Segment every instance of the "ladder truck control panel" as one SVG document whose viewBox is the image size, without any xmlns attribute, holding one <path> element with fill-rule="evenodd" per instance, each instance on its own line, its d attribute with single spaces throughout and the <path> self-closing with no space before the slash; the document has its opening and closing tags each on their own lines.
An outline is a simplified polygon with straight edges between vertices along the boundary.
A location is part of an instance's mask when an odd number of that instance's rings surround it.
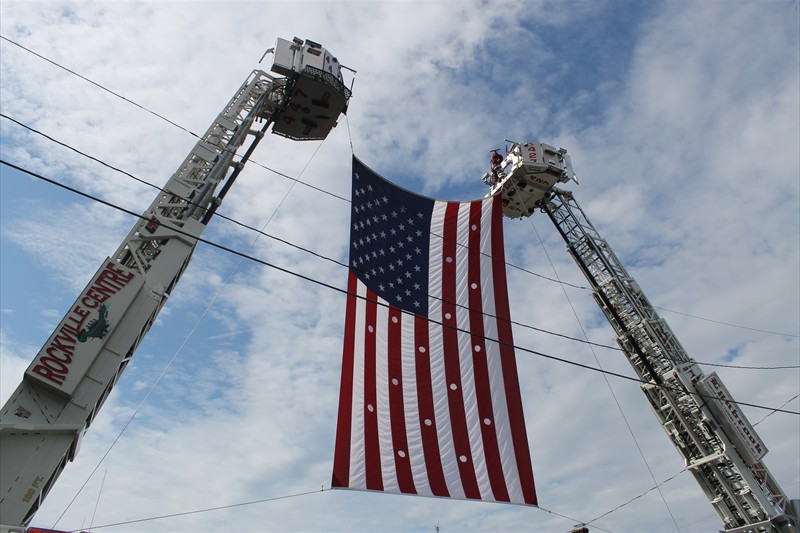
<svg viewBox="0 0 800 533">
<path fill-rule="evenodd" d="M 261 70 L 253 70 L 111 256 L 105 259 L 31 363 L 20 384 L 0 411 L 0 533 L 23 532 L 67 463 L 76 457 L 82 439 L 188 265 L 200 236 L 270 125 L 273 133 L 295 140 L 323 140 L 346 111 L 351 92 L 343 83 L 342 67 L 330 52 L 313 41 L 278 39 L 272 51 L 271 74 Z M 251 144 L 242 155 L 236 153 L 249 139 Z"/>
<path fill-rule="evenodd" d="M 625 269 L 608 244 L 591 223 L 571 192 L 557 188 L 556 184 L 576 180 L 567 150 L 536 142 L 523 143 L 507 141 L 509 147 L 504 158 L 495 149 L 490 170 L 482 179 L 490 188 L 488 195 L 502 194 L 504 215 L 512 219 L 531 215 L 538 209 L 548 216 L 566 243 L 568 251 L 590 284 L 594 298 L 616 333 L 616 341 L 642 382 L 641 388 L 659 422 L 685 461 L 685 466 L 694 476 L 724 525 L 726 533 L 772 532 L 777 533 L 799 532 L 800 501 L 788 499 L 762 460 L 768 450 L 717 374 L 705 375 L 698 365 L 686 352 L 666 322 L 659 316 L 634 279 Z"/>
</svg>

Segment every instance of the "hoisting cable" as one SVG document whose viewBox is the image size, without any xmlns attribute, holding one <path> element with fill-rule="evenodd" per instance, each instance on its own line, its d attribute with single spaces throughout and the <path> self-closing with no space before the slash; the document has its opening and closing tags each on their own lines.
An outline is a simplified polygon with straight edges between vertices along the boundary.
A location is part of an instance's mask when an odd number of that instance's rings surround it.
<svg viewBox="0 0 800 533">
<path fill-rule="evenodd" d="M 247 255 L 241 254 L 237 263 L 222 285 L 213 297 L 169 361 L 132 414 L 128 420 L 95 467 L 70 501 L 53 526 L 54 529 L 86 486 L 90 480 L 149 398 L 166 373 L 172 366 L 204 319 L 233 278 Z M 288 196 L 294 186 L 294 183 L 287 191 L 266 221 L 249 246 L 248 251 L 253 249 L 260 236 L 265 233 L 266 228 Z M 316 156 L 325 140 L 322 140 L 306 164 L 300 172 L 298 178 L 303 174 Z M 261 137 L 257 135 L 247 153 L 251 154 Z M 262 136 L 272 121 L 272 115 L 261 131 Z M 207 212 L 206 218 L 210 218 Z"/>
<path fill-rule="evenodd" d="M 656 487 L 677 531 L 681 531 L 666 499 L 658 486 L 658 483 L 653 472 L 618 399 L 614 391 L 606 374 L 603 374 L 604 379 L 616 405 L 643 461 L 649 473 L 652 480 Z M 556 278 L 560 279 L 558 272 L 531 217 L 528 217 L 547 259 Z M 589 340 L 588 335 L 575 309 L 567 292 L 562 285 L 562 290 L 566 299 L 585 338 Z M 590 349 L 598 367 L 602 369 L 602 365 L 592 345 L 588 345 Z"/>
</svg>

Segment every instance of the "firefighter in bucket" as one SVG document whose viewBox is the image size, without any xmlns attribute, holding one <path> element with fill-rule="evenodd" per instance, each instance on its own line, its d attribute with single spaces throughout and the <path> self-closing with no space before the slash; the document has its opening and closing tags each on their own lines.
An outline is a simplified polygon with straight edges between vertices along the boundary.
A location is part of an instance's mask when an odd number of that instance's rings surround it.
<svg viewBox="0 0 800 533">
<path fill-rule="evenodd" d="M 502 176 L 502 172 L 501 167 L 503 161 L 503 157 L 499 153 L 499 149 L 494 149 L 496 150 L 492 150 L 491 163 L 491 172 L 490 185 L 494 185 L 500 181 Z"/>
</svg>

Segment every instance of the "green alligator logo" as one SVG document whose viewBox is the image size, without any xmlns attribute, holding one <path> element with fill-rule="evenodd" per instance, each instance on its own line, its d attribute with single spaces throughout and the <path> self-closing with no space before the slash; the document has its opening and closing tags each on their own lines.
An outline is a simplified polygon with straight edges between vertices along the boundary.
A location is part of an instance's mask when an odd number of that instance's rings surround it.
<svg viewBox="0 0 800 533">
<path fill-rule="evenodd" d="M 87 328 L 80 331 L 77 338 L 79 342 L 85 342 L 90 339 L 94 338 L 103 339 L 110 329 L 111 323 L 107 320 L 108 314 L 108 310 L 105 304 L 102 304 L 98 311 L 98 317 L 92 320 L 87 324 Z"/>
</svg>

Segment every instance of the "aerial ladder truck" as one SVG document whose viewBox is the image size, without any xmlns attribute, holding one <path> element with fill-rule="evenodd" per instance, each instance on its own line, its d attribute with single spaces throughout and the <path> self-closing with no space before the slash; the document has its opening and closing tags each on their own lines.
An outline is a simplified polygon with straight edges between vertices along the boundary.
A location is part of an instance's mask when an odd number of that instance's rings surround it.
<svg viewBox="0 0 800 533">
<path fill-rule="evenodd" d="M 685 468 L 691 472 L 723 523 L 726 533 L 786 533 L 799 531 L 800 500 L 789 500 L 762 461 L 767 449 L 716 373 L 706 375 L 684 349 L 667 323 L 663 320 L 591 222 L 571 193 L 555 186 L 575 179 L 570 157 L 564 149 L 537 142 L 524 143 L 507 141 L 509 147 L 505 157 L 494 151 L 490 170 L 482 179 L 490 187 L 488 195 L 501 195 L 505 217 L 513 219 L 530 216 L 538 210 L 547 215 L 565 242 L 568 251 L 589 283 L 594 298 L 616 333 L 616 341 L 642 383 L 641 388 L 659 422 L 685 461 Z"/>
<path fill-rule="evenodd" d="M 67 463 L 76 457 L 82 437 L 92 423 L 188 265 L 201 234 L 265 133 L 272 127 L 272 133 L 295 140 L 323 140 L 346 111 L 351 92 L 343 83 L 342 66 L 326 49 L 310 40 L 278 40 L 272 51 L 271 73 L 253 70 L 114 252 L 102 264 L 25 372 L 23 379 L 0 412 L 0 533 L 23 532 Z M 250 139 L 250 146 L 237 159 L 237 152 Z"/>
</svg>

